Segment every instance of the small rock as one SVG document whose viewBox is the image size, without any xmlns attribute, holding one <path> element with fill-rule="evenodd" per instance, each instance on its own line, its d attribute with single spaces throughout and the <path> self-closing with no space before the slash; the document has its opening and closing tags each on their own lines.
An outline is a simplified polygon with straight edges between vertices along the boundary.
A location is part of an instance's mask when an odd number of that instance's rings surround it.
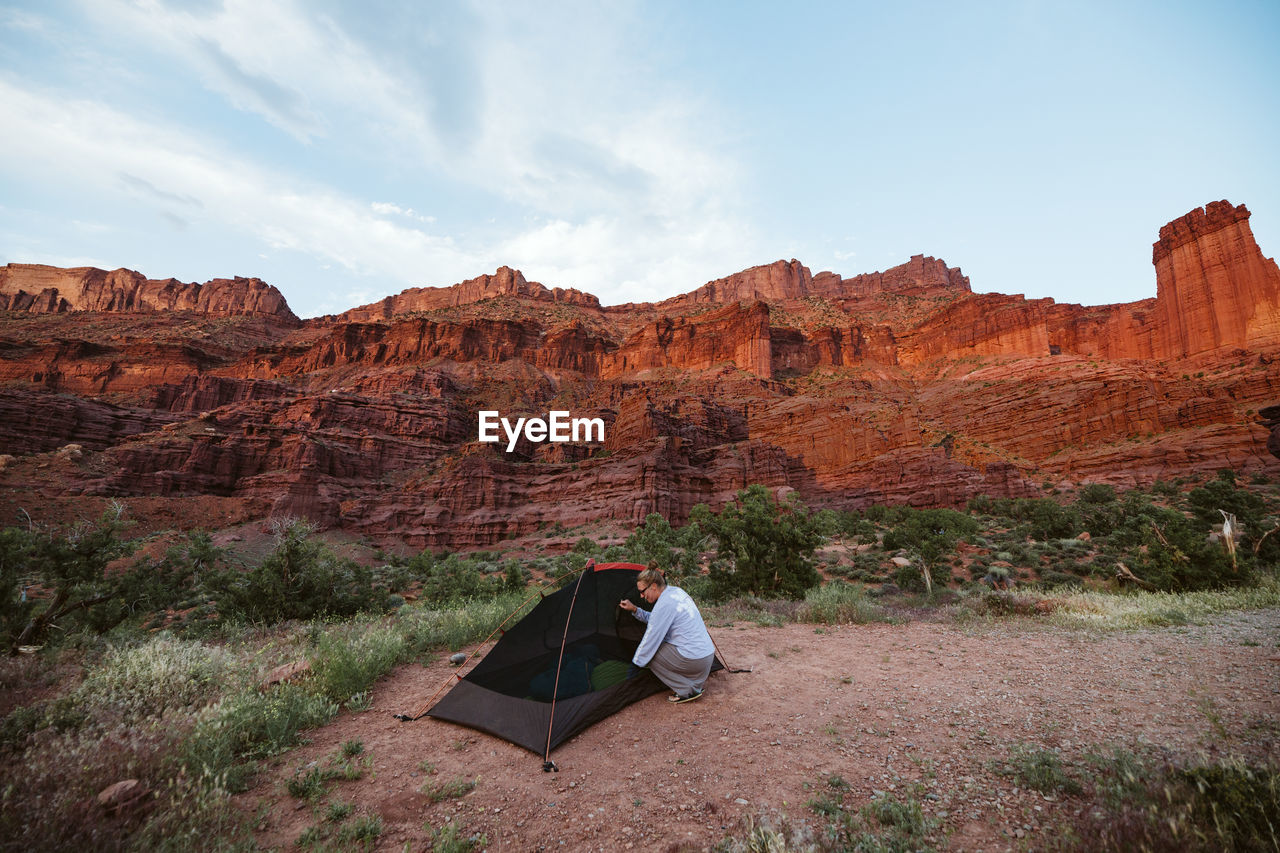
<svg viewBox="0 0 1280 853">
<path fill-rule="evenodd" d="M 276 684 L 287 682 L 309 672 L 311 668 L 310 661 L 302 660 L 279 666 L 268 673 L 261 683 L 260 688 L 264 690 Z"/>
<path fill-rule="evenodd" d="M 145 796 L 147 791 L 140 781 L 136 779 L 127 779 L 113 784 L 102 791 L 97 796 L 98 802 L 111 814 L 121 814 L 135 807 Z"/>
</svg>

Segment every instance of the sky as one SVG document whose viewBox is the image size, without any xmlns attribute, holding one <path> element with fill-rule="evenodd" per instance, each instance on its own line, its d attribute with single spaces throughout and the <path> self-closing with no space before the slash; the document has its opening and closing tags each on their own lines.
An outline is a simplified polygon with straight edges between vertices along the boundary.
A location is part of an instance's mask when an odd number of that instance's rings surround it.
<svg viewBox="0 0 1280 853">
<path fill-rule="evenodd" d="M 339 312 L 412 287 L 448 285 L 511 265 L 542 284 L 594 292 L 605 305 L 668 298 L 748 267 L 790 258 L 848 277 L 930 254 L 964 270 L 974 289 L 1092 305 L 1132 301 L 1156 295 L 1151 249 L 1161 225 L 1213 200 L 1246 203 L 1264 255 L 1280 254 L 1280 7 L 1277 1 L 1161 2 L 752 2 L 653 0 L 594 2 L 467 0 L 0 0 L 0 262 L 135 269 L 152 278 L 258 277 L 278 287 L 300 317 Z"/>
</svg>

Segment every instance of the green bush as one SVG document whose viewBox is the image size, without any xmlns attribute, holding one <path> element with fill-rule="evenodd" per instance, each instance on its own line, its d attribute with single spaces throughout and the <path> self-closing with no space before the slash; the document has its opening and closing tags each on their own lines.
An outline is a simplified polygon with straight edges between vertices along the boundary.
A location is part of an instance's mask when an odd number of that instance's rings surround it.
<svg viewBox="0 0 1280 853">
<path fill-rule="evenodd" d="M 1239 488 L 1234 473 L 1228 469 L 1220 471 L 1217 478 L 1188 492 L 1186 500 L 1188 507 L 1194 516 L 1207 527 L 1222 524 L 1223 519 L 1220 510 L 1234 515 L 1246 529 L 1256 527 L 1266 509 L 1264 499 L 1246 489 Z"/>
<path fill-rule="evenodd" d="M 1070 795 L 1079 794 L 1083 789 L 1080 783 L 1068 770 L 1057 753 L 1053 751 L 1029 745 L 1018 744 L 1011 748 L 1009 761 L 997 772 L 1017 777 L 1023 785 L 1046 794 L 1063 793 Z"/>
<path fill-rule="evenodd" d="M 1059 835 L 1053 849 L 1098 851 L 1102 853 L 1122 853 L 1133 850 L 1206 852 L 1280 850 L 1280 772 L 1271 764 L 1254 764 L 1235 758 L 1212 763 L 1182 765 L 1162 764 L 1119 752 L 1114 757 L 1093 759 L 1093 807 L 1080 810 L 1072 825 Z"/>
<path fill-rule="evenodd" d="M 8 528 L 0 538 L 0 592 L 5 594 L 6 602 L 0 609 L 0 629 L 9 648 L 43 643 L 50 627 L 56 623 L 65 636 L 73 626 L 84 625 L 98 631 L 111 627 L 123 618 L 124 608 L 117 598 L 113 580 L 106 577 L 106 566 L 133 551 L 134 543 L 121 540 L 119 535 L 127 526 L 122 505 L 115 504 L 96 521 L 80 523 L 63 534 L 37 529 Z M 22 600 L 21 589 L 36 583 L 50 592 L 50 596 L 37 602 Z"/>
<path fill-rule="evenodd" d="M 381 611 L 386 605 L 387 591 L 373 587 L 371 571 L 351 560 L 341 558 L 321 542 L 313 538 L 315 527 L 311 523 L 294 520 L 277 526 L 275 549 L 256 567 L 244 572 L 232 569 L 210 574 L 206 581 L 214 596 L 221 616 L 271 624 L 288 619 L 309 619 L 324 615 L 349 616 L 362 611 Z"/>
<path fill-rule="evenodd" d="M 522 592 L 506 593 L 496 598 L 437 608 L 422 607 L 408 608 L 401 611 L 400 621 L 411 654 L 441 647 L 456 651 L 467 645 L 484 640 L 502 623 L 512 624 L 536 604 L 536 594 L 531 600 Z"/>
<path fill-rule="evenodd" d="M 225 778 L 227 787 L 234 791 L 245 790 L 250 769 L 239 762 L 275 755 L 296 744 L 299 732 L 326 724 L 337 712 L 337 704 L 295 685 L 277 685 L 266 693 L 250 692 L 234 695 L 205 710 L 198 718 L 193 732 L 184 744 L 182 760 L 189 774 L 197 777 L 207 775 Z"/>
<path fill-rule="evenodd" d="M 654 564 L 664 571 L 676 575 L 693 575 L 699 570 L 699 558 L 706 535 L 698 524 L 692 523 L 676 531 L 660 513 L 650 513 L 641 526 L 628 537 L 621 549 L 623 559 L 645 565 Z"/>
<path fill-rule="evenodd" d="M 380 677 L 391 669 L 403 656 L 407 645 L 404 636 L 394 629 L 377 627 L 362 631 L 356 626 L 345 629 L 335 629 L 322 636 L 311 660 L 312 671 L 319 693 L 336 703 L 341 703 L 366 690 Z"/>
<path fill-rule="evenodd" d="M 1130 547 L 1129 568 L 1139 577 L 1162 591 L 1192 591 L 1245 584 L 1252 579 L 1248 565 L 1233 567 L 1229 555 L 1221 545 L 1207 541 L 1205 530 L 1177 510 L 1151 507 L 1141 517 L 1145 524 L 1126 525 L 1124 540 Z"/>
<path fill-rule="evenodd" d="M 902 549 L 912 554 L 927 570 L 934 585 L 945 585 L 951 578 L 951 569 L 942 561 L 952 553 L 958 540 L 978 533 L 978 524 L 970 515 L 947 509 L 933 509 L 919 510 L 909 509 L 901 515 L 899 522 L 884 535 L 884 548 L 889 551 Z M 921 576 L 921 570 L 913 566 L 902 568 L 895 572 L 895 582 L 904 589 L 923 588 L 923 575 L 918 581 L 908 578 L 908 572 Z"/>
<path fill-rule="evenodd" d="M 861 584 L 852 584 L 841 581 L 831 581 L 819 587 L 812 588 L 806 592 L 804 602 L 797 614 L 798 621 L 823 624 L 863 624 L 887 619 L 884 608 L 867 598 L 865 590 Z"/>
<path fill-rule="evenodd" d="M 711 567 L 710 575 L 715 595 L 721 599 L 739 595 L 799 598 L 810 588 L 819 584 L 820 578 L 813 564 L 813 554 L 820 540 L 816 527 L 806 507 L 793 497 L 784 504 L 779 504 L 764 486 L 756 484 L 738 492 L 735 500 L 724 507 L 720 514 L 712 514 L 704 504 L 694 507 L 692 522 L 717 541 L 717 558 Z"/>
<path fill-rule="evenodd" d="M 72 694 L 75 701 L 92 713 L 111 713 L 131 722 L 161 716 L 170 709 L 198 708 L 215 697 L 231 672 L 234 663 L 223 649 L 206 646 L 197 641 L 184 641 L 162 634 L 136 646 L 112 648 Z"/>
</svg>

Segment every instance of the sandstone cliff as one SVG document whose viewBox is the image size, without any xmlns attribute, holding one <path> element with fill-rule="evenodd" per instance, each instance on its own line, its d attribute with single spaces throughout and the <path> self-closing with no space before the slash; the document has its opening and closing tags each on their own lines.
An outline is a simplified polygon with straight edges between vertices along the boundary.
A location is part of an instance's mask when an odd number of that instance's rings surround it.
<svg viewBox="0 0 1280 853">
<path fill-rule="evenodd" d="M 585 308 L 600 308 L 598 297 L 572 289 L 548 288 L 537 282 L 529 282 L 520 271 L 502 265 L 493 275 L 484 275 L 447 287 L 433 287 L 413 288 L 371 304 L 352 309 L 335 319 L 350 322 L 365 322 L 375 320 L 388 320 L 397 315 L 418 312 L 425 312 L 463 305 L 501 296 L 511 296 L 540 301 L 563 303 Z"/>
<path fill-rule="evenodd" d="M 1272 346 L 1280 342 L 1280 270 L 1274 260 L 1265 258 L 1255 241 L 1248 223 L 1250 213 L 1244 205 L 1234 206 L 1225 200 L 1194 210 L 1160 229 L 1160 238 L 1152 248 L 1157 277 L 1157 299 L 1162 355 L 1174 358 L 1192 356 L 1222 348 Z"/>
<path fill-rule="evenodd" d="M 294 326 L 299 322 L 277 289 L 255 278 L 214 279 L 203 284 L 183 283 L 175 279 L 149 280 L 137 272 L 121 269 L 109 272 L 94 268 L 64 269 L 40 265 L 10 263 L 0 270 L 0 310 L 52 313 L 73 311 L 124 312 L 186 311 L 227 316 L 261 316 Z"/>
<path fill-rule="evenodd" d="M 961 271 L 922 254 L 888 270 L 846 278 L 787 260 L 745 270 L 661 303 L 603 308 L 589 294 L 545 287 L 508 268 L 449 287 L 413 289 L 336 317 L 297 322 L 274 290 L 251 278 L 186 285 L 131 273 L 9 265 L 0 276 L 0 451 L 17 457 L 0 471 L 0 508 L 118 496 L 156 501 L 215 496 L 233 517 L 297 514 L 379 541 L 438 546 L 482 546 L 545 526 L 608 518 L 632 525 L 654 511 L 679 524 L 697 503 L 721 504 L 751 482 L 792 489 L 814 505 L 857 508 L 878 502 L 957 506 L 976 494 L 1023 496 L 1094 481 L 1129 486 L 1223 469 L 1277 473 L 1275 388 L 1280 386 L 1280 279 L 1249 233 L 1247 209 L 1219 201 L 1168 224 L 1154 247 L 1157 296 L 1136 303 L 1087 307 L 1001 294 L 975 294 Z M 511 451 L 476 439 L 479 409 L 535 418 L 557 408 L 606 423 L 605 439 L 552 445 L 519 438 Z"/>
</svg>

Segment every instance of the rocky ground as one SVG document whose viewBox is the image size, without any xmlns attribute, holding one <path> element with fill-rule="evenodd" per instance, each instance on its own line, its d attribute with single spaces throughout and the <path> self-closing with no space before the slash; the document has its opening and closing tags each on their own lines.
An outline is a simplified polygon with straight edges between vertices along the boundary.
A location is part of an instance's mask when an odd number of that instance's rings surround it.
<svg viewBox="0 0 1280 853">
<path fill-rule="evenodd" d="M 483 833 L 491 850 L 644 850 L 705 849 L 728 837 L 743 835 L 746 821 L 781 815 L 819 828 L 824 821 L 806 805 L 837 775 L 851 786 L 844 801 L 856 807 L 878 792 L 915 793 L 927 815 L 940 819 L 939 847 L 955 851 L 1038 849 L 1057 824 L 1079 813 L 1083 799 L 1031 790 L 1006 765 L 1018 749 L 1055 749 L 1067 766 L 1084 766 L 1084 756 L 1119 748 L 1171 757 L 1280 756 L 1280 609 L 1219 615 L 1211 625 L 1113 632 L 1057 628 L 1030 621 L 766 627 L 743 622 L 713 630 L 726 663 L 752 672 L 714 675 L 702 700 L 673 707 L 660 695 L 642 701 L 571 740 L 553 754 L 560 772 L 543 773 L 540 758 L 496 738 L 432 719 L 401 723 L 392 716 L 422 702 L 455 673 L 443 655 L 431 665 L 404 665 L 376 686 L 370 710 L 341 716 L 279 762 L 239 804 L 262 815 L 258 842 L 288 850 L 307 829 L 322 825 L 329 802 L 352 803 L 355 815 L 380 815 L 379 850 L 427 849 L 431 830 L 453 821 L 464 837 Z M 289 796 L 285 783 L 316 761 L 322 766 L 347 742 L 360 741 L 368 768 L 360 779 L 332 782 L 326 797 L 312 803 Z M 431 796 L 452 782 L 461 796 Z"/>
</svg>

